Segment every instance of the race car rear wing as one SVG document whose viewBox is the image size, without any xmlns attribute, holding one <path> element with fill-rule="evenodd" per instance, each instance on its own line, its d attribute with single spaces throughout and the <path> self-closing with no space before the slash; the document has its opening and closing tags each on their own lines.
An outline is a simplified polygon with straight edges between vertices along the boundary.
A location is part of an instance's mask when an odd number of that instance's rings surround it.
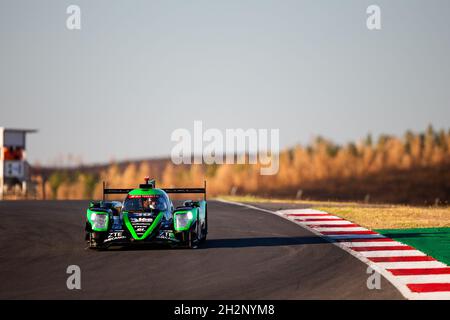
<svg viewBox="0 0 450 320">
<path fill-rule="evenodd" d="M 206 181 L 205 179 L 203 188 L 160 188 L 167 193 L 182 194 L 180 193 L 193 194 L 200 194 L 200 193 L 204 195 L 204 199 L 206 202 Z M 111 194 L 127 194 L 135 189 L 116 189 L 106 188 L 106 182 L 103 182 L 103 202 L 106 198 L 106 195 Z M 141 188 L 149 188 L 147 189 L 155 188 L 156 184 L 154 179 L 150 180 L 146 178 L 146 183 L 138 185 Z"/>
<path fill-rule="evenodd" d="M 182 193 L 199 194 L 203 194 L 205 202 L 206 200 L 206 181 L 204 181 L 204 187 L 202 188 L 161 188 L 167 193 L 171 193 L 178 194 Z"/>
</svg>

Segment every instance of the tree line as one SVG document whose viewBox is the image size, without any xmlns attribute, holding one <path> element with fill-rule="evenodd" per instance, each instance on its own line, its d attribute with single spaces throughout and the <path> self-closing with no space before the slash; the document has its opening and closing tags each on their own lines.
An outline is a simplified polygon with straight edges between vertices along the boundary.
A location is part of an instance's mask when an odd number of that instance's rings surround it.
<svg viewBox="0 0 450 320">
<path fill-rule="evenodd" d="M 180 186 L 202 186 L 205 179 L 208 183 L 208 193 L 212 195 L 221 195 L 228 194 L 328 200 L 349 200 L 381 202 L 414 203 L 445 203 L 449 200 L 450 190 L 450 130 L 436 130 L 430 125 L 426 131 L 417 133 L 408 130 L 402 137 L 381 135 L 375 139 L 371 134 L 357 142 L 340 145 L 320 136 L 307 146 L 299 145 L 280 152 L 278 174 L 271 176 L 262 176 L 258 165 L 243 164 L 239 165 L 224 164 L 202 165 L 173 165 L 170 159 L 158 160 L 131 161 L 126 163 L 112 163 L 94 170 L 85 170 L 81 168 L 55 169 L 47 179 L 38 174 L 33 176 L 33 180 L 43 188 L 37 188 L 37 198 L 41 198 L 44 192 L 48 198 L 59 199 L 100 199 L 102 195 L 102 182 L 107 181 L 109 187 L 132 187 L 142 182 L 144 176 L 149 176 L 156 179 L 159 186 L 169 187 Z"/>
</svg>

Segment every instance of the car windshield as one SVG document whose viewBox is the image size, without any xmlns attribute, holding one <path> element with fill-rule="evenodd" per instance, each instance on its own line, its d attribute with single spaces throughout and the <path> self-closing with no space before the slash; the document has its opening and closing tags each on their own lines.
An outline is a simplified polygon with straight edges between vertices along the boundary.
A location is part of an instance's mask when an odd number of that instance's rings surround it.
<svg viewBox="0 0 450 320">
<path fill-rule="evenodd" d="M 148 212 L 153 210 L 157 210 L 162 211 L 167 210 L 167 204 L 164 198 L 160 196 L 130 196 L 125 200 L 123 210 L 126 211 L 139 211 Z"/>
</svg>

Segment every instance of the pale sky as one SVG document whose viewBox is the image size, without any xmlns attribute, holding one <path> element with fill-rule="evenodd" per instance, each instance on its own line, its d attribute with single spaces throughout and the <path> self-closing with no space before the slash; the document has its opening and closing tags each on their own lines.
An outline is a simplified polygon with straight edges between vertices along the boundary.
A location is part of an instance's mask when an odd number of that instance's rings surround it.
<svg viewBox="0 0 450 320">
<path fill-rule="evenodd" d="M 424 130 L 430 122 L 437 128 L 450 129 L 450 1 L 348 0 L 344 1 L 254 0 L 38 1 L 1 0 L 0 8 L 0 127 L 35 128 L 40 132 L 29 137 L 28 153 L 30 161 L 51 164 L 59 157 L 69 153 L 81 157 L 85 163 L 164 156 L 168 156 L 174 144 L 170 139 L 171 132 L 178 128 L 193 129 L 193 120 L 202 120 L 206 128 L 251 128 L 280 129 L 281 148 L 307 143 L 317 134 L 341 143 L 362 138 L 369 132 L 401 135 L 407 130 Z M 366 9 L 371 3 L 381 6 L 382 31 L 369 31 L 366 27 Z M 81 30 L 70 31 L 66 27 L 66 9 L 71 3 L 81 7 Z"/>
</svg>

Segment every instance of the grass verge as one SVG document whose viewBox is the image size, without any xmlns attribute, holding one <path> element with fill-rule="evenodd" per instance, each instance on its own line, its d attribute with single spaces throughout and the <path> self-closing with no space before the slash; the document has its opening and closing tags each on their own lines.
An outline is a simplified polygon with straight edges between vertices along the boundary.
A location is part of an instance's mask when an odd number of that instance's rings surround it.
<svg viewBox="0 0 450 320">
<path fill-rule="evenodd" d="M 412 229 L 380 229 L 376 231 L 388 237 L 411 246 L 444 263 L 450 266 L 450 228 L 416 228 Z"/>
</svg>

